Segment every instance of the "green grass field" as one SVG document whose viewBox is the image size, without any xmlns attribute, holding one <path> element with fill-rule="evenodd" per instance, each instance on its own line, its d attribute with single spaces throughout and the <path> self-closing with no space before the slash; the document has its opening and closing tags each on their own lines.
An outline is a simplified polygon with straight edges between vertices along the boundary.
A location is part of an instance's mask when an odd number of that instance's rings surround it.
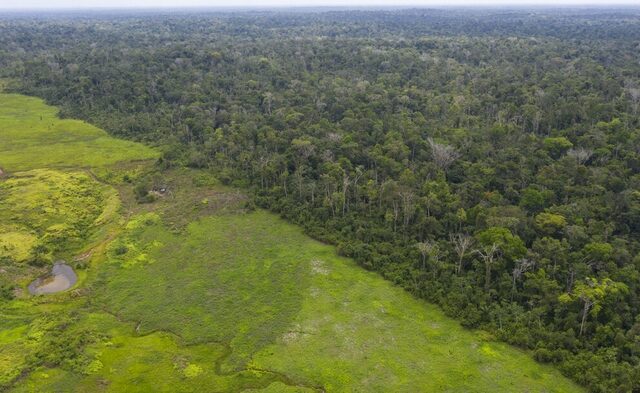
<svg viewBox="0 0 640 393">
<path fill-rule="evenodd" d="M 5 208 L 0 211 L 0 258 L 5 257 L 19 263 L 27 261 L 34 256 L 34 246 L 39 245 L 44 247 L 41 258 L 51 261 L 53 254 L 60 258 L 62 253 L 77 248 L 91 235 L 92 229 L 111 219 L 118 207 L 117 195 L 113 189 L 97 182 L 83 172 L 63 172 L 47 169 L 36 169 L 24 172 L 19 172 L 0 184 L 0 198 Z"/>
<path fill-rule="evenodd" d="M 62 120 L 57 117 L 57 109 L 36 98 L 12 94 L 0 94 L 0 168 L 5 171 L 14 172 L 40 168 L 61 168 L 98 167 L 124 161 L 152 159 L 158 156 L 157 152 L 139 144 L 112 138 L 104 131 L 82 121 L 76 120 Z"/>
<path fill-rule="evenodd" d="M 11 172 L 0 180 L 0 198 L 3 202 L 1 244 L 39 244 L 51 238 L 46 230 L 61 225 L 90 233 L 84 237 L 59 238 L 48 247 L 49 259 L 82 253 L 78 285 L 65 293 L 35 297 L 22 293 L 14 300 L 0 300 L 0 388 L 18 392 L 360 392 L 582 392 L 553 368 L 535 363 L 528 354 L 491 340 L 486 333 L 466 330 L 437 309 L 337 255 L 334 248 L 306 237 L 300 229 L 265 211 L 247 211 L 243 206 L 246 198 L 235 190 L 223 188 L 201 171 L 176 170 L 162 174 L 171 191 L 152 204 L 135 205 L 130 185 L 116 180 L 132 160 L 154 157 L 156 153 L 142 146 L 111 139 L 98 129 L 92 138 L 74 128 L 60 128 L 65 147 L 37 134 L 50 130 L 27 130 L 30 136 L 17 137 L 21 128 L 35 127 L 41 113 L 55 123 L 55 110 L 34 99 L 12 95 L 0 95 L 0 166 Z M 26 267 L 33 247 L 6 247 L 1 266 L 22 289 L 38 271 Z M 22 143 L 30 154 L 25 156 L 12 151 Z M 117 151 L 117 156 L 92 158 L 104 151 Z M 43 157 L 28 159 L 38 150 Z M 4 141 L 16 144 L 6 149 Z"/>
<path fill-rule="evenodd" d="M 47 270 L 50 263 L 58 259 L 69 260 L 84 248 L 100 240 L 105 225 L 117 219 L 120 202 L 117 191 L 112 187 L 97 181 L 92 171 L 107 174 L 115 164 L 135 162 L 141 165 L 158 156 L 157 151 L 141 145 L 112 138 L 102 130 L 81 121 L 58 119 L 56 108 L 47 105 L 40 99 L 12 94 L 0 94 L 0 206 L 0 261 L 3 265 L 4 274 L 0 275 L 0 287 L 4 288 L 17 283 L 16 295 L 20 296 L 29 280 Z"/>
</svg>

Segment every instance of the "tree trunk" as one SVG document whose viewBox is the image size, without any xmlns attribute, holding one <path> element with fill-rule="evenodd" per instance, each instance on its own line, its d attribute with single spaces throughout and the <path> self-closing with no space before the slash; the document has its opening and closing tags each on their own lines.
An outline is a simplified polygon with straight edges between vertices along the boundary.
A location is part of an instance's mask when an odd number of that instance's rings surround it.
<svg viewBox="0 0 640 393">
<path fill-rule="evenodd" d="M 487 262 L 485 262 L 485 281 L 484 286 L 485 286 L 484 290 L 488 292 L 490 288 L 491 272 L 491 264 Z"/>
<path fill-rule="evenodd" d="M 588 313 L 593 303 L 589 300 L 584 300 L 583 314 L 582 317 L 580 329 L 579 336 L 582 336 L 584 331 L 584 327 Z"/>
</svg>

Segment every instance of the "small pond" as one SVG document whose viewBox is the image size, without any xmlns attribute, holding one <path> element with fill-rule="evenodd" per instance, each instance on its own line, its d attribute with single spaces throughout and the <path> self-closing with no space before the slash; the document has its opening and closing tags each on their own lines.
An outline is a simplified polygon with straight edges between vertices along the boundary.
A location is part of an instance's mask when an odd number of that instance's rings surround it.
<svg viewBox="0 0 640 393">
<path fill-rule="evenodd" d="M 57 293 L 71 288 L 77 281 L 77 275 L 71 267 L 61 261 L 55 263 L 50 274 L 38 278 L 28 285 L 28 289 L 30 293 L 35 295 Z"/>
</svg>

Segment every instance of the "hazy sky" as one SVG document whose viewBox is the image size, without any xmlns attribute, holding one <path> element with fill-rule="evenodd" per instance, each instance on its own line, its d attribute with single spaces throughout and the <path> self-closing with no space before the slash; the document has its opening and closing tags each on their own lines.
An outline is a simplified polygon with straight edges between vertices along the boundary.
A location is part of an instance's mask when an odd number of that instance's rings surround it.
<svg viewBox="0 0 640 393">
<path fill-rule="evenodd" d="M 310 6 L 417 6 L 456 5 L 591 5 L 640 5 L 640 0 L 507 0 L 362 0 L 231 0 L 99 0 L 0 0 L 0 8 L 15 8 L 19 9 L 30 8 L 99 8 L 145 7 L 272 7 L 295 6 L 299 7 Z"/>
</svg>

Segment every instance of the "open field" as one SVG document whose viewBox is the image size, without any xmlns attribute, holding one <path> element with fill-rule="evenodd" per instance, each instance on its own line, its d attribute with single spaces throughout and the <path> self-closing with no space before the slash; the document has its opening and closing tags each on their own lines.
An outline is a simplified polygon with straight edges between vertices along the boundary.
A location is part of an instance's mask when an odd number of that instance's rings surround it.
<svg viewBox="0 0 640 393">
<path fill-rule="evenodd" d="M 157 152 L 145 146 L 112 138 L 103 131 L 83 122 L 75 120 L 62 120 L 57 117 L 57 109 L 47 105 L 40 99 L 12 94 L 0 94 L 0 204 L 4 207 L 0 211 L 0 260 L 5 266 L 0 277 L 0 286 L 5 289 L 15 284 L 14 295 L 21 296 L 28 281 L 48 270 L 47 265 L 59 259 L 69 260 L 84 248 L 101 241 L 107 224 L 117 222 L 120 201 L 116 190 L 109 185 L 98 182 L 91 171 L 108 172 L 113 164 L 136 161 L 137 167 L 157 156 Z"/>
<path fill-rule="evenodd" d="M 73 228 L 83 228 L 92 235 L 61 238 L 47 248 L 51 260 L 84 252 L 76 265 L 80 282 L 69 291 L 46 296 L 7 298 L 0 301 L 0 387 L 19 392 L 98 391 L 127 392 L 378 392 L 582 392 L 553 368 L 535 363 L 526 353 L 492 341 L 488 334 L 466 330 L 434 308 L 336 253 L 334 248 L 311 239 L 298 228 L 265 211 L 249 211 L 244 204 L 246 198 L 237 191 L 223 188 L 199 171 L 176 170 L 159 175 L 170 191 L 151 204 L 136 205 L 127 182 L 110 185 L 99 182 L 107 177 L 100 169 L 98 178 L 83 170 L 112 163 L 113 157 L 93 162 L 73 153 L 67 163 L 54 144 L 51 161 L 46 156 L 37 161 L 20 162 L 18 154 L 0 152 L 0 166 L 20 171 L 0 180 L 0 197 L 11 207 L 0 216 L 14 229 L 4 232 L 37 243 L 48 240 L 47 229 L 61 223 Z M 19 102 L 38 103 L 33 109 L 54 116 L 55 111 L 36 100 L 11 95 L 13 104 L 4 109 L 0 100 L 0 122 L 9 122 L 12 130 L 30 126 L 33 116 L 20 110 Z M 154 152 L 133 143 L 130 156 L 125 145 L 118 147 L 118 161 L 154 157 Z M 19 256 L 29 257 L 31 250 L 13 248 L 13 257 L 3 259 L 2 268 L 9 273 L 24 265 Z M 82 140 L 78 151 L 92 150 L 95 155 L 105 142 L 98 138 Z M 13 275 L 16 285 L 24 287 L 36 272 L 26 268 Z M 47 151 L 49 141 L 33 134 L 29 151 Z M 73 128 L 60 131 L 70 140 L 76 140 Z M 127 166 L 108 166 L 112 175 Z M 71 142 L 65 146 L 66 156 L 77 143 Z M 0 125 L 0 138 L 11 139 Z"/>
<path fill-rule="evenodd" d="M 121 225 L 121 202 L 116 189 L 97 180 L 91 171 L 108 172 L 112 164 L 136 160 L 138 166 L 158 155 L 155 151 L 143 146 L 111 138 L 105 132 L 82 122 L 57 119 L 57 109 L 46 105 L 39 99 L 17 95 L 0 94 L 0 168 L 3 172 L 0 181 L 0 284 L 2 291 L 0 302 L 0 389 L 9 386 L 18 378 L 40 364 L 55 364 L 78 369 L 82 363 L 80 350 L 84 344 L 76 340 L 94 333 L 82 330 L 77 323 L 77 307 L 85 301 L 82 287 L 87 275 L 87 258 L 75 258 L 86 250 L 100 244 Z M 72 291 L 45 297 L 30 297 L 26 289 L 27 285 L 37 277 L 49 271 L 53 262 L 63 259 L 76 268 L 80 281 Z"/>
<path fill-rule="evenodd" d="M 264 211 L 247 214 L 223 215 L 205 218 L 191 224 L 183 234 L 171 234 L 156 220 L 147 218 L 143 228 L 137 225 L 124 236 L 131 250 L 145 250 L 146 257 L 125 254 L 121 257 L 111 257 L 97 284 L 96 293 L 104 293 L 102 300 L 107 309 L 126 320 L 136 321 L 139 334 L 171 330 L 187 344 L 197 344 L 211 341 L 229 343 L 232 352 L 221 365 L 225 372 L 245 368 L 279 371 L 303 385 L 320 386 L 329 391 L 414 391 L 417 386 L 428 391 L 516 391 L 525 385 L 530 392 L 573 391 L 573 386 L 560 378 L 552 369 L 540 366 L 519 351 L 486 340 L 481 333 L 466 331 L 438 311 L 371 273 L 364 271 L 349 260 L 337 256 L 333 248 L 309 239 L 297 228 Z"/>
<path fill-rule="evenodd" d="M 41 168 L 99 167 L 124 161 L 153 159 L 158 156 L 156 152 L 142 145 L 112 138 L 104 131 L 82 121 L 57 118 L 57 108 L 46 105 L 41 99 L 13 94 L 0 94 L 0 166 L 4 171 L 13 172 Z"/>
</svg>

